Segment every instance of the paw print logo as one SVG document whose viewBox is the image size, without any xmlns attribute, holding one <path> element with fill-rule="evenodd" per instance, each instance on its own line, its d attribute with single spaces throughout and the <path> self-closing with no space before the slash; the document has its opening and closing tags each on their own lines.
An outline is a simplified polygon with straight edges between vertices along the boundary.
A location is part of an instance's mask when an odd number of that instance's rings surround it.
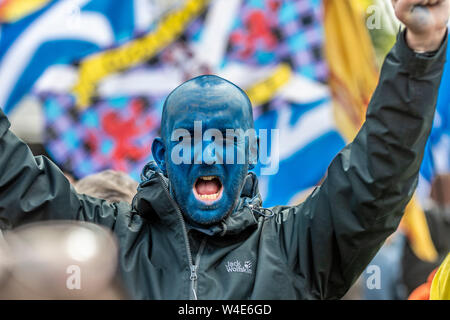
<svg viewBox="0 0 450 320">
<path fill-rule="evenodd" d="M 245 261 L 244 266 L 245 269 L 250 270 L 251 266 L 252 265 L 250 261 Z"/>
</svg>

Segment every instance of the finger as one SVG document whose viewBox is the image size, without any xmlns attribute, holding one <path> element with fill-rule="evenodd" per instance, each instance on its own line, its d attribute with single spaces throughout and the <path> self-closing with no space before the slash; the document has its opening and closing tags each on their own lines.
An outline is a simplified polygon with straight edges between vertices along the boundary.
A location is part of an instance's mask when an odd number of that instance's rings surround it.
<svg viewBox="0 0 450 320">
<path fill-rule="evenodd" d="M 408 16 L 415 6 L 420 5 L 424 1 L 422 0 L 397 0 L 394 5 L 395 13 L 398 18 L 402 21 Z"/>
<path fill-rule="evenodd" d="M 396 4 L 395 9 L 397 13 L 401 13 L 408 12 L 413 6 L 418 4 L 420 2 L 416 1 L 415 2 L 408 0 L 399 0 L 401 1 L 396 1 Z"/>
</svg>

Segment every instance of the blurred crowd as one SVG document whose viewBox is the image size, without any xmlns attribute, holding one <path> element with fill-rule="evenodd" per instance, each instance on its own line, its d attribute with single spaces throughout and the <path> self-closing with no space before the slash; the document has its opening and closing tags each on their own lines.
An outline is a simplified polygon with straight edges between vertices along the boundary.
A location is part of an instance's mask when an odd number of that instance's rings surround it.
<svg viewBox="0 0 450 320">
<path fill-rule="evenodd" d="M 42 223 L 33 223 L 0 235 L 0 299 L 126 299 L 127 295 L 120 285 L 120 278 L 116 272 L 118 245 L 112 234 L 106 229 L 91 223 L 68 221 L 53 221 Z M 425 212 L 426 222 L 424 231 L 430 234 L 433 248 L 437 253 L 435 260 L 425 259 L 416 253 L 412 244 L 414 236 L 402 225 L 387 241 L 361 276 L 343 299 L 348 300 L 429 300 L 433 281 L 440 266 L 448 268 L 449 262 L 443 263 L 450 251 L 450 174 L 437 175 L 433 182 L 429 199 Z M 122 171 L 106 170 L 75 181 L 70 174 L 65 174 L 77 192 L 108 201 L 113 203 L 123 201 L 131 204 L 139 184 Z M 448 296 L 448 289 L 444 282 L 443 289 Z M 448 270 L 442 272 L 448 278 Z M 83 288 L 79 287 L 83 278 Z"/>
<path fill-rule="evenodd" d="M 116 274 L 118 247 L 116 240 L 108 229 L 91 223 L 70 221 L 51 221 L 43 223 L 32 223 L 3 234 L 0 229 L 0 299 L 126 299 L 127 295 L 120 284 L 120 277 Z M 123 172 L 106 170 L 75 181 L 70 174 L 65 174 L 77 192 L 105 200 L 113 203 L 122 201 L 131 203 L 139 184 Z"/>
<path fill-rule="evenodd" d="M 433 280 L 438 270 L 450 252 L 450 174 L 440 174 L 433 179 L 430 195 L 424 209 L 426 221 L 418 229 L 414 230 L 402 223 L 398 230 L 388 238 L 373 260 L 344 299 L 385 300 L 429 300 Z M 426 250 L 434 251 L 426 256 L 421 255 L 413 244 L 417 239 L 417 231 L 430 237 L 431 245 Z M 433 256 L 435 258 L 427 258 Z"/>
</svg>

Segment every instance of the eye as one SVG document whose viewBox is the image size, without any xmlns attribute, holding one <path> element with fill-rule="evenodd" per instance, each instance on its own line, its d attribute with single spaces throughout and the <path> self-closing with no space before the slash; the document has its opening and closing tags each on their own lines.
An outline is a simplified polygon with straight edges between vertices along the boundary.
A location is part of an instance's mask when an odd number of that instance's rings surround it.
<svg viewBox="0 0 450 320">
<path fill-rule="evenodd" d="M 186 143 L 192 143 L 193 139 L 192 135 L 189 133 L 184 133 L 186 134 L 177 135 L 176 138 L 172 139 L 171 143 L 174 145 L 185 142 Z"/>
</svg>

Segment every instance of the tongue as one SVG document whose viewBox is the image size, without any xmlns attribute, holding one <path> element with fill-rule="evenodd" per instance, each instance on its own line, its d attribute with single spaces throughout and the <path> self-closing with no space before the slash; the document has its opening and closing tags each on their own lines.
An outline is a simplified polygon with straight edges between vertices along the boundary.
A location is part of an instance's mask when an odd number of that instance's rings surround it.
<svg viewBox="0 0 450 320">
<path fill-rule="evenodd" d="M 196 184 L 196 190 L 198 194 L 203 195 L 210 195 L 218 193 L 220 188 L 219 189 L 219 185 L 216 180 L 207 181 L 200 179 L 199 180 Z"/>
</svg>

